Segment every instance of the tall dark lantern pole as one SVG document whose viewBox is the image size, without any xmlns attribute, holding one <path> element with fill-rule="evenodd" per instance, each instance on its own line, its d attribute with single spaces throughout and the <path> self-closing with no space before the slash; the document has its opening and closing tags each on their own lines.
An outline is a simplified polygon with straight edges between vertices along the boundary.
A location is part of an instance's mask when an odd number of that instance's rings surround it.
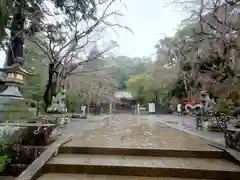
<svg viewBox="0 0 240 180">
<path fill-rule="evenodd" d="M 6 65 L 8 66 L 12 66 L 17 63 L 22 66 L 23 66 L 23 56 L 24 32 L 24 28 L 25 18 L 24 11 L 22 6 L 24 6 L 24 1 L 26 0 L 16 0 L 16 6 L 15 4 L 16 11 L 14 15 L 13 14 L 13 19 L 11 25 L 10 32 L 11 30 L 11 38 L 9 44 L 8 52 L 7 56 L 7 60 Z"/>
</svg>

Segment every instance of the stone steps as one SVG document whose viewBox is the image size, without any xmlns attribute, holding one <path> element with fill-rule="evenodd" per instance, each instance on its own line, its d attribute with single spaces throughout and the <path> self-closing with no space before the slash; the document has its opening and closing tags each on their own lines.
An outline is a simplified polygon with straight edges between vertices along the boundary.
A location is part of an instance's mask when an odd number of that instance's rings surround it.
<svg viewBox="0 0 240 180">
<path fill-rule="evenodd" d="M 205 179 L 215 179 L 219 180 L 223 179 L 240 180 L 240 166 L 228 160 L 226 155 L 223 151 L 213 147 L 207 146 L 201 149 L 195 148 L 167 148 L 157 149 L 151 148 L 117 147 L 107 147 L 103 146 L 93 147 L 86 147 L 72 143 L 68 143 L 59 148 L 57 156 L 51 158 L 44 166 L 42 170 L 42 175 L 36 180 L 58 180 L 97 179 L 102 180 L 115 179 L 128 180 L 147 179 L 152 180 L 156 179 L 169 180 L 182 180 Z"/>
<path fill-rule="evenodd" d="M 137 156 L 117 155 L 93 154 L 60 154 L 57 156 L 52 158 L 44 167 L 44 173 L 82 174 L 91 174 L 114 175 L 140 176 L 159 177 L 166 177 L 189 178 L 203 178 L 216 179 L 224 179 L 228 178 L 233 179 L 240 179 L 240 166 L 233 163 L 224 159 L 216 158 L 212 158 L 172 157 Z"/>
<path fill-rule="evenodd" d="M 160 148 L 156 149 L 152 148 L 143 148 L 121 147 L 93 147 L 73 146 L 63 146 L 59 148 L 59 153 L 70 154 L 91 154 L 112 155 L 125 155 L 142 156 L 146 156 L 167 157 L 186 157 L 207 158 L 221 158 L 225 156 L 225 153 L 221 150 L 217 149 L 213 147 L 208 147 L 210 148 L 202 150 L 194 149 L 168 149 L 164 148 L 160 149 Z"/>
<path fill-rule="evenodd" d="M 47 173 L 49 174 L 45 174 L 38 179 L 39 180 L 82 180 L 80 179 L 85 180 L 202 180 L 200 179 L 192 179 L 186 178 L 188 179 L 178 178 L 174 178 L 152 177 L 148 177 L 130 176 L 124 176 L 106 175 L 98 175 L 80 174 L 63 174 L 51 173 Z"/>
<path fill-rule="evenodd" d="M 43 161 L 43 168 L 36 174 L 39 175 L 37 180 L 62 180 L 93 179 L 114 179 L 125 180 L 130 179 L 135 180 L 139 179 L 146 180 L 160 179 L 165 180 L 191 180 L 195 179 L 236 180 L 240 180 L 240 166 L 228 160 L 229 156 L 222 151 L 209 145 L 210 142 L 200 138 L 171 128 L 167 128 L 162 126 L 153 124 L 149 119 L 139 118 L 139 120 L 132 116 L 121 116 L 113 116 L 110 121 L 99 124 L 99 128 L 93 127 L 91 123 L 86 123 L 84 133 L 75 135 L 71 139 L 58 149 L 58 154 L 45 163 Z M 75 123 L 71 125 L 78 127 Z M 81 123 L 79 126 L 83 128 Z"/>
</svg>

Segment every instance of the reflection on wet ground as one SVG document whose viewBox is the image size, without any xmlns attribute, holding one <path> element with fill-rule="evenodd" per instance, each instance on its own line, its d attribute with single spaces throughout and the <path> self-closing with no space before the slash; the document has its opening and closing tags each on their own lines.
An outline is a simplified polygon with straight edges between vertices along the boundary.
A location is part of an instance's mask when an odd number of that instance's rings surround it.
<svg viewBox="0 0 240 180">
<path fill-rule="evenodd" d="M 121 114 L 123 115 L 113 115 L 108 118 L 103 119 L 98 121 L 98 120 L 91 121 L 91 119 L 87 120 L 83 123 L 79 122 L 75 124 L 73 128 L 77 129 L 77 126 L 81 126 L 81 130 L 77 131 L 68 129 L 69 133 L 71 133 L 75 135 L 72 140 L 65 146 L 96 146 L 119 147 L 133 147 L 156 148 L 179 149 L 186 149 L 209 150 L 216 150 L 216 149 L 208 145 L 208 141 L 195 136 L 189 135 L 183 132 L 179 131 L 175 129 L 169 128 L 162 124 L 155 121 L 147 116 L 141 116 L 127 115 Z"/>
</svg>

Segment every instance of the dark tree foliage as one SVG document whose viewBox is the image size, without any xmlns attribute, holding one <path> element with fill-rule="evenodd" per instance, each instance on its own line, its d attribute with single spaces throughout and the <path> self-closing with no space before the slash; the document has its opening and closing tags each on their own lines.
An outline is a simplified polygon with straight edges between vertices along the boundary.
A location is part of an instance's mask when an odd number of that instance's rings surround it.
<svg viewBox="0 0 240 180">
<path fill-rule="evenodd" d="M 1 2 L 0 0 L 0 43 L 6 35 L 5 27 L 7 26 L 9 18 L 10 12 L 8 8 L 7 7 L 7 1 L 2 0 Z"/>
<path fill-rule="evenodd" d="M 173 89 L 168 93 L 172 96 L 174 96 L 180 99 L 186 97 L 187 97 L 187 90 L 185 88 L 184 82 L 183 80 L 179 78 L 176 83 L 175 82 Z"/>
<path fill-rule="evenodd" d="M 118 81 L 118 88 L 119 90 L 123 90 L 127 88 L 125 82 L 127 81 L 133 76 L 144 73 L 145 72 L 147 68 L 151 63 L 150 59 L 146 58 L 132 58 L 123 56 L 120 56 L 116 57 L 112 57 L 110 62 L 109 60 L 108 64 L 114 63 L 112 64 L 115 64 L 110 67 L 111 76 Z"/>
<path fill-rule="evenodd" d="M 44 15 L 48 15 L 50 12 L 44 1 L 45 0 L 0 0 L 0 40 L 1 48 L 3 48 L 7 54 L 7 58 L 6 65 L 11 66 L 16 63 L 23 65 L 24 62 L 23 57 L 23 50 L 24 40 L 26 37 L 33 36 L 35 32 L 46 31 L 43 19 Z M 70 21 L 78 21 L 75 19 L 82 19 L 86 21 L 89 19 L 96 20 L 96 7 L 95 0 L 47 0 L 55 4 L 56 7 L 61 9 L 63 14 L 64 13 L 69 16 Z M 50 75 L 49 87 L 52 86 L 52 79 Z M 10 37 L 7 36 L 7 29 L 10 33 Z M 53 72 L 50 72 L 49 75 L 53 74 Z M 51 63 L 49 69 L 52 65 Z"/>
<path fill-rule="evenodd" d="M 83 19 L 86 20 L 90 18 L 94 19 L 95 17 L 96 9 L 96 5 L 95 0 L 74 0 L 76 1 L 70 0 L 55 0 L 56 7 L 60 7 L 61 9 L 65 11 L 65 13 L 70 15 L 72 17 L 76 16 L 74 12 L 79 11 L 81 12 L 82 16 Z"/>
<path fill-rule="evenodd" d="M 25 35 L 32 35 L 36 32 L 43 30 L 41 24 L 41 19 L 45 13 L 49 10 L 43 5 L 45 5 L 43 0 L 1 0 L 0 5 L 0 41 L 3 47 L 7 45 L 2 42 L 7 35 L 6 30 L 9 29 L 10 33 L 10 38 L 7 44 L 8 49 L 7 58 L 7 65 L 10 66 L 16 62 L 16 57 L 22 58 L 23 54 L 23 50 L 24 38 Z M 85 20 L 89 19 L 96 19 L 95 15 L 96 11 L 96 5 L 94 0 L 48 0 L 55 4 L 55 6 L 60 8 L 64 12 L 68 15 L 74 20 L 76 17 L 76 11 L 81 12 L 82 16 L 81 18 Z M 25 26 L 27 20 L 29 25 L 26 30 Z M 19 62 L 22 64 L 24 62 Z"/>
</svg>

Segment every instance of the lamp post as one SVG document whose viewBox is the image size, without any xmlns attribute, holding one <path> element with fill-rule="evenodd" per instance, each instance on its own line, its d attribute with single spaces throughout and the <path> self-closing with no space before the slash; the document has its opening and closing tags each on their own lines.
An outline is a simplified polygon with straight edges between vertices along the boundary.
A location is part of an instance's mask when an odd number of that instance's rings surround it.
<svg viewBox="0 0 240 180">
<path fill-rule="evenodd" d="M 24 61 L 23 57 L 24 51 L 23 52 L 24 44 L 24 31 L 21 31 L 24 29 L 24 25 L 26 18 L 25 12 L 23 7 L 20 5 L 23 5 L 25 1 L 21 0 L 16 0 L 16 2 L 14 5 L 15 10 L 13 14 L 13 18 L 11 22 L 10 33 L 11 38 L 10 39 L 6 60 L 4 67 L 4 68 L 0 69 L 5 75 L 5 84 L 7 87 L 4 92 L 1 93 L 0 96 L 6 96 L 13 97 L 22 98 L 22 94 L 19 90 L 20 86 L 24 84 L 26 76 L 31 74 L 29 74 L 23 67 Z"/>
</svg>

